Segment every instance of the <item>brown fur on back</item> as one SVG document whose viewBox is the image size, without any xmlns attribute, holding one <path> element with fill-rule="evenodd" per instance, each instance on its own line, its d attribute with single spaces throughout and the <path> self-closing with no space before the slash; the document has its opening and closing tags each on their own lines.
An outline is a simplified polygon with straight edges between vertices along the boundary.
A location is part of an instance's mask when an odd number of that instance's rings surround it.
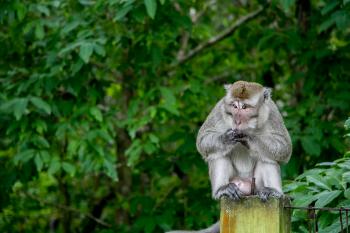
<svg viewBox="0 0 350 233">
<path fill-rule="evenodd" d="M 263 90 L 263 86 L 258 83 L 253 82 L 239 81 L 234 82 L 231 87 L 232 95 L 233 97 L 243 99 L 248 99 L 252 97 L 254 95 Z"/>
</svg>

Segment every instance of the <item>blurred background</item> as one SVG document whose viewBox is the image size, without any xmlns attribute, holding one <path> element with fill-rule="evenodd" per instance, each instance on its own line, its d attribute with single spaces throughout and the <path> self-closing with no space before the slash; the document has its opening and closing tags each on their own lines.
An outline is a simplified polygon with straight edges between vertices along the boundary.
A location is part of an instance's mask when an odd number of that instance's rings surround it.
<svg viewBox="0 0 350 233">
<path fill-rule="evenodd" d="M 270 1 L 224 0 L 199 1 L 191 0 L 38 0 L 28 1 L 2 0 L 0 6 L 0 232 L 122 232 L 161 232 L 172 229 L 196 229 L 206 227 L 218 220 L 219 204 L 211 199 L 207 166 L 196 150 L 195 141 L 197 131 L 214 105 L 224 94 L 223 84 L 239 80 L 254 81 L 273 88 L 273 97 L 281 111 L 293 141 L 293 154 L 289 163 L 283 167 L 284 188 L 298 206 L 350 206 L 350 181 L 349 138 L 350 92 L 350 0 L 274 0 Z M 320 232 L 339 232 L 338 216 L 325 213 L 319 215 Z M 293 232 L 307 232 L 307 216 L 299 210 L 293 213 Z"/>
</svg>

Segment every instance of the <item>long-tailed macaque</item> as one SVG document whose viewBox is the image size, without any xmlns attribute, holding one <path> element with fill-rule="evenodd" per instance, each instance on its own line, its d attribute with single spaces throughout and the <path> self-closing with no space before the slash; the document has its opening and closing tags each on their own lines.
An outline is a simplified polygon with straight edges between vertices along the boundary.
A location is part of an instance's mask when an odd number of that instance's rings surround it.
<svg viewBox="0 0 350 233">
<path fill-rule="evenodd" d="M 271 90 L 253 82 L 238 81 L 232 84 L 225 85 L 226 94 L 215 106 L 201 127 L 198 134 L 196 144 L 199 152 L 208 164 L 213 198 L 218 199 L 225 197 L 237 200 L 247 193 L 240 187 L 240 184 L 248 185 L 251 180 L 255 177 L 255 193 L 262 201 L 266 201 L 270 197 L 275 197 L 280 198 L 283 194 L 281 185 L 280 164 L 287 163 L 290 158 L 292 150 L 291 139 L 285 126 L 281 115 L 271 97 Z M 201 231 L 194 231 L 200 233 L 217 233 L 220 231 L 218 222 L 209 228 Z M 184 233 L 190 231 L 175 231 L 178 233 Z M 247 183 L 238 183 L 245 180 Z"/>
</svg>

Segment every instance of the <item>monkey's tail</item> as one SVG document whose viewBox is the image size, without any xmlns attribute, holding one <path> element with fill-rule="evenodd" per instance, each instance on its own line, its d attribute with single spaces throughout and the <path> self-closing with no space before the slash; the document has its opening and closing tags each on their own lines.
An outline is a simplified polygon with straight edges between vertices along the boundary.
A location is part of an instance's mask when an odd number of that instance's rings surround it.
<svg viewBox="0 0 350 233">
<path fill-rule="evenodd" d="M 220 226 L 219 222 L 216 222 L 216 223 L 209 227 L 208 228 L 196 231 L 186 231 L 180 230 L 165 232 L 168 233 L 220 233 Z"/>
</svg>

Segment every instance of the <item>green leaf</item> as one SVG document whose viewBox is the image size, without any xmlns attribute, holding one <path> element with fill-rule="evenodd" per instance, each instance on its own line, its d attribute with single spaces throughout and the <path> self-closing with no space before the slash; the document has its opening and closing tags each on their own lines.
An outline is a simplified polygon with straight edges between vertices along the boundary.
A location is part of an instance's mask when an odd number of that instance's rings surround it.
<svg viewBox="0 0 350 233">
<path fill-rule="evenodd" d="M 331 11 L 339 5 L 339 1 L 335 1 L 331 2 L 324 7 L 321 11 L 321 14 L 324 15 L 325 15 Z"/>
<path fill-rule="evenodd" d="M 331 17 L 329 18 L 321 24 L 318 30 L 319 34 L 320 33 L 327 30 L 332 26 L 335 24 L 335 19 Z"/>
<path fill-rule="evenodd" d="M 106 53 L 104 46 L 102 46 L 98 44 L 94 44 L 94 49 L 95 53 L 103 57 L 107 54 Z"/>
<path fill-rule="evenodd" d="M 34 136 L 32 140 L 33 143 L 37 146 L 42 148 L 46 148 L 46 149 L 50 147 L 50 144 L 49 143 L 44 137 L 40 136 Z"/>
<path fill-rule="evenodd" d="M 350 183 L 350 171 L 343 173 L 342 177 L 342 181 L 345 183 Z"/>
<path fill-rule="evenodd" d="M 350 1 L 350 0 L 343 0 L 343 4 L 345 5 L 349 3 Z"/>
<path fill-rule="evenodd" d="M 302 196 L 294 199 L 296 200 L 293 201 L 293 205 L 298 206 L 307 206 L 313 202 L 313 201 L 317 199 L 317 197 L 308 195 L 304 195 Z"/>
<path fill-rule="evenodd" d="M 63 27 L 62 32 L 63 34 L 67 34 L 71 31 L 78 27 L 81 23 L 82 22 L 78 20 L 74 20 L 76 21 L 73 21 L 67 24 Z"/>
<path fill-rule="evenodd" d="M 289 11 L 293 4 L 295 4 L 295 0 L 280 0 L 280 2 L 282 6 L 284 11 L 287 12 Z"/>
<path fill-rule="evenodd" d="M 144 0 L 144 4 L 145 4 L 148 15 L 153 19 L 154 19 L 156 13 L 157 5 L 157 1 L 155 0 Z"/>
<path fill-rule="evenodd" d="M 132 5 L 129 5 L 125 6 L 118 11 L 114 18 L 114 21 L 118 21 L 124 18 L 125 16 L 133 7 Z"/>
<path fill-rule="evenodd" d="M 349 118 L 345 121 L 344 125 L 345 129 L 348 129 L 346 130 L 350 129 L 350 118 Z M 350 1 L 350 0 L 349 0 L 349 1 Z"/>
<path fill-rule="evenodd" d="M 157 136 L 151 133 L 152 134 L 149 134 L 150 141 L 155 144 L 158 145 L 160 140 L 159 139 Z"/>
<path fill-rule="evenodd" d="M 49 104 L 40 98 L 36 97 L 30 97 L 30 100 L 34 106 L 35 106 L 39 109 L 44 111 L 45 113 L 50 114 L 51 114 L 51 108 Z"/>
<path fill-rule="evenodd" d="M 308 182 L 312 182 L 313 183 L 319 187 L 327 190 L 331 190 L 331 189 L 322 177 L 314 174 L 315 175 L 310 175 L 306 176 L 306 178 Z"/>
<path fill-rule="evenodd" d="M 61 168 L 61 164 L 58 158 L 53 158 L 50 163 L 49 167 L 48 172 L 50 175 L 53 175 L 58 172 Z"/>
<path fill-rule="evenodd" d="M 37 133 L 42 134 L 48 130 L 48 128 L 46 122 L 43 120 L 36 120 L 33 124 L 34 128 L 35 126 L 36 132 L 39 132 Z"/>
<path fill-rule="evenodd" d="M 145 142 L 143 146 L 143 150 L 144 150 L 146 154 L 150 155 L 154 153 L 156 150 L 157 152 L 157 150 L 156 146 L 152 143 L 149 142 Z"/>
<path fill-rule="evenodd" d="M 85 43 L 86 42 L 83 42 L 79 41 L 81 42 L 77 42 L 70 44 L 69 44 L 61 50 L 58 54 L 60 56 L 62 56 L 67 53 L 75 49 Z"/>
<path fill-rule="evenodd" d="M 317 166 L 323 166 L 327 167 L 336 165 L 336 163 L 334 162 L 321 162 L 323 163 L 318 163 Z"/>
<path fill-rule="evenodd" d="M 104 163 L 104 165 L 106 169 L 106 174 L 114 181 L 118 181 L 118 179 L 116 167 L 114 163 L 107 160 L 105 160 Z"/>
<path fill-rule="evenodd" d="M 34 160 L 38 173 L 39 172 L 42 170 L 43 166 L 43 162 L 41 158 L 40 153 L 36 153 Z"/>
<path fill-rule="evenodd" d="M 96 144 L 93 144 L 92 147 L 98 154 L 99 155 L 102 157 L 105 157 L 105 154 L 104 147 Z"/>
<path fill-rule="evenodd" d="M 34 157 L 35 153 L 35 150 L 31 149 L 27 149 L 27 150 L 22 151 L 18 153 L 14 156 L 14 162 L 16 166 L 19 162 L 27 163 L 25 162 L 27 162 Z"/>
<path fill-rule="evenodd" d="M 344 193 L 345 198 L 350 199 L 350 189 L 346 189 Z"/>
<path fill-rule="evenodd" d="M 91 56 L 93 52 L 93 49 L 94 47 L 92 43 L 84 42 L 86 43 L 81 44 L 80 49 L 79 55 L 84 62 L 87 63 L 88 63 Z"/>
<path fill-rule="evenodd" d="M 23 98 L 20 98 L 16 99 L 16 100 L 14 104 L 14 115 L 16 119 L 16 120 L 20 120 L 23 115 L 25 112 L 27 107 L 28 101 L 28 99 Z"/>
<path fill-rule="evenodd" d="M 350 13 L 346 10 L 340 10 L 332 14 L 332 17 L 335 18 L 336 25 L 338 29 L 343 30 L 345 30 L 349 28 L 350 26 Z"/>
<path fill-rule="evenodd" d="M 175 97 L 173 93 L 170 89 L 162 87 L 161 86 L 160 90 L 163 98 L 161 104 L 162 104 L 161 106 L 167 110 L 175 115 L 179 115 L 179 112 L 177 108 L 177 102 Z"/>
<path fill-rule="evenodd" d="M 89 111 L 92 116 L 99 122 L 102 122 L 103 121 L 103 117 L 101 112 L 99 108 L 95 107 L 91 107 Z"/>
<path fill-rule="evenodd" d="M 38 11 L 44 14 L 46 15 L 44 16 L 49 16 L 50 14 L 49 8 L 47 6 L 43 5 L 41 5 L 37 4 L 36 7 Z"/>
<path fill-rule="evenodd" d="M 336 221 L 331 224 L 331 225 L 319 230 L 317 233 L 337 233 L 341 232 L 341 225 L 339 221 Z M 343 224 L 345 221 L 345 219 L 343 219 Z"/>
<path fill-rule="evenodd" d="M 49 163 L 51 158 L 50 159 L 50 155 L 48 151 L 46 150 L 41 150 L 40 152 L 40 156 L 43 162 L 45 163 Z"/>
<path fill-rule="evenodd" d="M 15 105 L 18 100 L 18 98 L 13 99 L 8 101 L 3 102 L 0 107 L 0 110 L 5 113 L 8 114 L 12 113 L 13 111 L 13 109 Z"/>
<path fill-rule="evenodd" d="M 320 143 L 315 140 L 314 138 L 307 136 L 301 138 L 301 143 L 303 148 L 308 154 L 318 156 L 320 155 L 321 151 Z"/>
<path fill-rule="evenodd" d="M 41 23 L 37 23 L 35 27 L 35 34 L 36 38 L 40 40 L 44 38 L 45 34 L 43 25 Z"/>
<path fill-rule="evenodd" d="M 16 5 L 17 16 L 19 21 L 22 21 L 25 17 L 27 13 L 27 9 L 25 5 L 21 3 L 18 2 Z"/>
<path fill-rule="evenodd" d="M 109 134 L 107 130 L 97 130 L 97 135 L 102 138 L 107 142 L 109 143 L 113 143 L 113 137 Z"/>
<path fill-rule="evenodd" d="M 323 207 L 325 206 L 331 202 L 341 194 L 342 192 L 338 190 L 334 190 L 336 191 L 326 192 L 324 194 L 320 195 L 318 199 L 315 204 L 315 207 Z"/>
<path fill-rule="evenodd" d="M 141 140 L 137 139 L 133 141 L 130 147 L 126 150 L 125 155 L 126 155 L 128 159 L 127 164 L 129 166 L 133 166 L 137 164 L 140 157 L 142 150 Z"/>
<path fill-rule="evenodd" d="M 66 162 L 62 162 L 62 169 L 66 172 L 71 176 L 73 177 L 76 171 L 76 170 L 75 166 L 70 163 Z"/>
<path fill-rule="evenodd" d="M 67 154 L 71 156 L 75 154 L 76 154 L 77 151 L 80 144 L 80 140 L 77 140 L 71 139 L 68 144 L 67 153 Z"/>
</svg>

